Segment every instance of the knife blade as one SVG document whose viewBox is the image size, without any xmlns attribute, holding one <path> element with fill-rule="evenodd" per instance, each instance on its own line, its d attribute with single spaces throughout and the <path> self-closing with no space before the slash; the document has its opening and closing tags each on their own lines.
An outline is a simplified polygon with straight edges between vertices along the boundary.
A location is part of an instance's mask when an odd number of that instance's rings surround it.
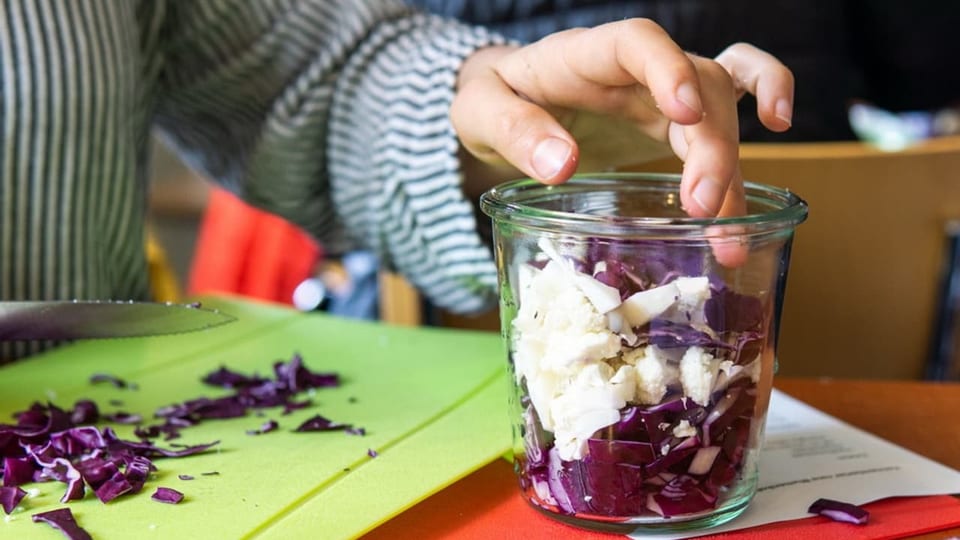
<svg viewBox="0 0 960 540">
<path fill-rule="evenodd" d="M 182 333 L 212 328 L 234 321 L 234 317 L 216 310 L 203 308 L 198 304 L 186 304 L 122 301 L 1 301 L 0 306 L 0 341 L 61 340 L 136 337 Z"/>
</svg>

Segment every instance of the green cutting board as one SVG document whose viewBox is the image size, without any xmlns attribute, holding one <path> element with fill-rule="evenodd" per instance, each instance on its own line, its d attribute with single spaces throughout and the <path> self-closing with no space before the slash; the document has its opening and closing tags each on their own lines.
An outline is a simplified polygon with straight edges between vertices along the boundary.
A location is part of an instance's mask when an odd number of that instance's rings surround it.
<svg viewBox="0 0 960 540">
<path fill-rule="evenodd" d="M 506 404 L 507 384 L 500 336 L 486 333 L 423 328 L 403 328 L 343 319 L 236 300 L 208 299 L 203 303 L 236 316 L 237 322 L 211 330 L 175 336 L 82 342 L 0 369 L 0 413 L 4 418 L 38 400 L 69 407 L 79 398 L 93 398 L 104 412 L 119 410 L 150 415 L 157 407 L 202 396 L 216 397 L 226 391 L 202 385 L 200 377 L 222 365 L 241 372 L 269 374 L 273 363 L 300 352 L 310 370 L 338 372 L 342 380 L 341 387 L 316 390 L 311 407 L 283 417 L 278 409 L 266 410 L 266 416 L 210 421 L 185 430 L 177 443 L 192 444 L 221 441 L 214 451 L 185 458 L 155 460 L 159 470 L 140 493 L 103 504 L 89 492 L 83 500 L 60 504 L 64 486 L 59 483 L 32 484 L 39 493 L 22 501 L 19 510 L 0 523 L 0 538 L 61 538 L 60 533 L 30 520 L 31 514 L 66 506 L 96 539 L 159 538 L 354 538 L 505 453 L 509 446 L 510 430 Z M 316 414 L 366 429 L 366 436 L 352 436 L 342 432 L 292 433 L 300 421 Z M 184 492 L 186 499 L 176 506 L 151 501 L 150 494 L 160 485 Z M 92 373 L 110 373 L 137 384 L 137 390 L 88 383 Z M 246 435 L 269 418 L 281 423 L 278 431 L 256 436 Z M 114 426 L 121 437 L 132 438 L 132 428 Z M 109 400 L 122 400 L 123 406 L 110 406 Z M 194 476 L 188 481 L 177 479 L 182 474 Z"/>
</svg>

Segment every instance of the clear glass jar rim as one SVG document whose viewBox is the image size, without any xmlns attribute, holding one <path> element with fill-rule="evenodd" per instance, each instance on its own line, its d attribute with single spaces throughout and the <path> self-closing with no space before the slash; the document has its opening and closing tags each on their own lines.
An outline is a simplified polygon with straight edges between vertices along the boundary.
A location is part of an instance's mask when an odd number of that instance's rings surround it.
<svg viewBox="0 0 960 540">
<path fill-rule="evenodd" d="M 673 231 L 680 232 L 727 225 L 752 226 L 767 230 L 794 227 L 806 219 L 809 208 L 806 201 L 787 189 L 748 181 L 744 183 L 746 197 L 773 207 L 772 211 L 738 216 L 707 218 L 681 217 L 632 217 L 586 214 L 540 208 L 523 202 L 536 194 L 546 194 L 556 190 L 560 193 L 573 187 L 595 185 L 599 187 L 615 186 L 626 180 L 657 183 L 663 186 L 672 185 L 679 191 L 680 174 L 640 173 L 593 173 L 575 175 L 567 183 L 556 185 L 546 185 L 532 179 L 524 178 L 509 181 L 494 187 L 480 196 L 481 209 L 489 216 L 497 220 L 517 220 L 544 226 L 567 226 L 579 229 L 585 226 L 598 230 L 643 227 L 651 227 L 663 232 Z"/>
</svg>

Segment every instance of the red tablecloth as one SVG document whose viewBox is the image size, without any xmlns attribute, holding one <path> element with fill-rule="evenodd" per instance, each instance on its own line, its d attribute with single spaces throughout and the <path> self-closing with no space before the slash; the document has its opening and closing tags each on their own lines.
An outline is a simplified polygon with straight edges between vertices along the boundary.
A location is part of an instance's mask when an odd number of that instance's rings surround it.
<svg viewBox="0 0 960 540">
<path fill-rule="evenodd" d="M 624 536 L 586 531 L 559 522 L 543 515 L 528 505 L 520 496 L 511 466 L 508 462 L 501 460 L 487 466 L 427 499 L 366 535 L 363 540 L 429 539 L 488 540 L 556 540 L 560 539 L 607 540 Z M 901 538 L 960 526 L 960 499 L 950 496 L 892 498 L 865 505 L 871 514 L 869 525 L 861 526 L 835 522 L 819 516 L 728 533 L 702 537 L 714 540 L 800 540 L 833 538 L 875 540 Z"/>
</svg>

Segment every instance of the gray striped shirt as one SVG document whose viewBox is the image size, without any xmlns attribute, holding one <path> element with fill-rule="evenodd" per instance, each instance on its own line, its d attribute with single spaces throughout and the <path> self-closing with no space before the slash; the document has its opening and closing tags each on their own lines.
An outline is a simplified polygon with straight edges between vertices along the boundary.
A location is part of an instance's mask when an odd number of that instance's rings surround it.
<svg viewBox="0 0 960 540">
<path fill-rule="evenodd" d="M 464 312 L 486 308 L 494 298 L 495 272 L 489 251 L 478 236 L 471 204 L 462 197 L 456 139 L 447 117 L 458 67 L 467 54 L 499 39 L 480 30 L 442 19 L 409 13 L 401 2 L 345 0 L 0 0 L 0 299 L 145 299 L 148 289 L 144 250 L 144 222 L 149 132 L 155 127 L 194 166 L 256 205 L 283 216 L 314 234 L 332 251 L 364 245 L 377 251 L 386 265 L 402 271 L 438 305 Z M 39 346 L 18 344 L 0 351 L 0 358 L 25 355 Z"/>
</svg>

